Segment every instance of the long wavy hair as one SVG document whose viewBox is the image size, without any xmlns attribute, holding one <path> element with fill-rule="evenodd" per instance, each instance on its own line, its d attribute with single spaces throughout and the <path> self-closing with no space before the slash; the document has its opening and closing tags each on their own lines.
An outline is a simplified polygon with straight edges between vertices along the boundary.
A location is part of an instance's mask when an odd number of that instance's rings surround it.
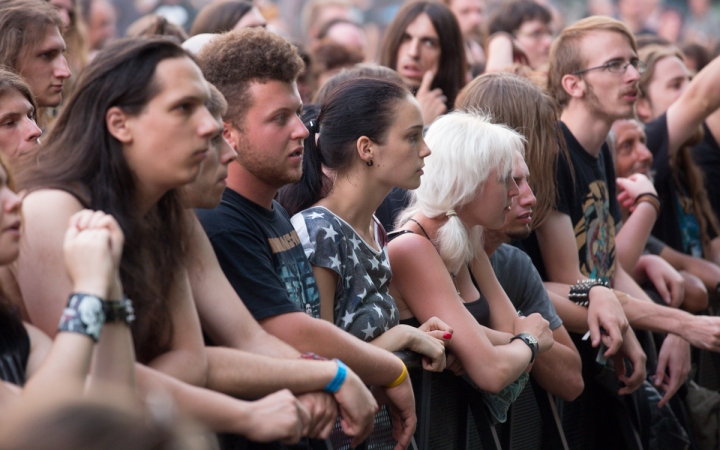
<svg viewBox="0 0 720 450">
<path fill-rule="evenodd" d="M 550 96 L 528 80 L 516 75 L 502 72 L 485 74 L 475 79 L 462 90 L 456 101 L 456 109 L 461 110 L 486 110 L 494 123 L 505 124 L 525 137 L 525 159 L 530 170 L 529 184 L 537 200 L 531 228 L 536 229 L 542 225 L 550 211 L 556 207 L 556 186 L 554 182 L 558 152 L 561 148 L 566 152 L 566 148 L 558 143 L 557 125 L 558 121 L 557 104 Z"/>
<path fill-rule="evenodd" d="M 703 253 L 706 258 L 710 253 L 710 230 L 716 235 L 720 235 L 720 229 L 717 218 L 709 201 L 704 182 L 704 175 L 700 168 L 696 165 L 692 157 L 692 147 L 700 143 L 703 137 L 703 129 L 699 126 L 697 130 L 676 152 L 669 154 L 669 163 L 672 173 L 674 183 L 685 188 L 692 201 L 692 212 L 699 223 Z M 665 58 L 676 57 L 683 61 L 683 53 L 674 46 L 650 45 L 640 49 L 638 56 L 647 66 L 646 71 L 642 74 L 638 83 L 639 95 L 653 102 L 648 93 L 649 86 L 654 78 L 657 63 Z"/>
<path fill-rule="evenodd" d="M 499 178 L 511 176 L 516 151 L 524 154 L 524 137 L 505 125 L 497 124 L 484 112 L 477 110 L 452 112 L 437 119 L 426 132 L 425 141 L 433 152 L 425 160 L 424 173 L 420 187 L 411 193 L 411 204 L 399 215 L 397 227 L 401 226 L 418 212 L 430 218 L 444 217 L 450 210 L 457 210 L 469 203 L 478 195 L 482 195 L 485 182 L 495 169 Z M 455 215 L 449 217 L 438 230 L 434 242 L 446 266 L 451 273 L 457 273 L 462 266 L 472 260 L 482 246 L 482 229 L 479 225 L 469 228 Z"/>
<path fill-rule="evenodd" d="M 118 40 L 100 53 L 86 69 L 78 81 L 77 90 L 59 116 L 45 146 L 31 159 L 25 160 L 17 178 L 19 188 L 33 190 L 47 188 L 64 190 L 78 198 L 85 207 L 111 214 L 117 220 L 126 237 L 120 271 L 124 291 L 134 302 L 138 319 L 133 325 L 133 335 L 138 361 L 147 362 L 170 349 L 173 328 L 167 300 L 185 255 L 188 235 L 186 216 L 177 191 L 169 190 L 145 215 L 141 215 L 136 206 L 137 179 L 124 158 L 122 144 L 108 132 L 105 116 L 110 107 L 119 107 L 128 115 L 139 115 L 161 88 L 155 80 L 155 69 L 162 60 L 190 57 L 177 43 L 164 39 L 139 38 Z"/>
</svg>

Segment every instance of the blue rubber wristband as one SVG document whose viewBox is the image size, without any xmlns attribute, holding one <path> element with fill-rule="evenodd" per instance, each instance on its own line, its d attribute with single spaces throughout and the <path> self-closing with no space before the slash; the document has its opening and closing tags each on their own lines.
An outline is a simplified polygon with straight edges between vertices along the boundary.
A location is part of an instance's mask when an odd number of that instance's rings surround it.
<svg viewBox="0 0 720 450">
<path fill-rule="evenodd" d="M 323 390 L 328 393 L 334 394 L 339 390 L 346 378 L 347 372 L 347 366 L 343 362 L 338 359 L 334 359 L 338 366 L 338 368 L 334 378 L 327 384 Z"/>
</svg>

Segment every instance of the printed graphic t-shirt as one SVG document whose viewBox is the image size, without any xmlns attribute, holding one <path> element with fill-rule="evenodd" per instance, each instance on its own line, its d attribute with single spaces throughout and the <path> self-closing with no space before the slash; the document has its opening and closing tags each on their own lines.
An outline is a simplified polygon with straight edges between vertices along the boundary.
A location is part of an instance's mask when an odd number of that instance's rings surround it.
<svg viewBox="0 0 720 450">
<path fill-rule="evenodd" d="M 256 320 L 287 313 L 302 311 L 316 318 L 320 316 L 319 294 L 311 266 L 304 253 L 299 238 L 290 221 L 287 213 L 278 202 L 273 201 L 271 211 L 249 200 L 227 187 L 219 207 L 211 210 L 197 210 L 197 214 L 211 242 L 223 271 L 236 291 Z"/>
<path fill-rule="evenodd" d="M 609 280 L 613 277 L 616 265 L 615 237 L 616 227 L 621 221 L 621 214 L 616 195 L 615 174 L 612 160 L 608 147 L 604 144 L 597 158 L 589 154 L 581 145 L 564 123 L 559 122 L 568 150 L 573 171 L 562 153 L 559 157 L 557 171 L 556 187 L 558 195 L 557 210 L 569 216 L 574 230 L 581 271 L 586 277 Z M 531 258 L 544 280 L 548 280 L 535 232 L 520 245 Z"/>
<path fill-rule="evenodd" d="M 307 257 L 312 264 L 332 270 L 338 274 L 338 282 L 335 290 L 334 307 L 334 321 L 337 326 L 365 341 L 371 341 L 399 323 L 399 314 L 395 301 L 389 293 L 389 285 L 392 275 L 386 245 L 382 245 L 379 251 L 364 241 L 350 225 L 326 208 L 315 206 L 297 214 L 290 220 L 297 231 Z M 384 244 L 384 231 L 379 224 L 375 223 L 375 241 Z"/>
</svg>

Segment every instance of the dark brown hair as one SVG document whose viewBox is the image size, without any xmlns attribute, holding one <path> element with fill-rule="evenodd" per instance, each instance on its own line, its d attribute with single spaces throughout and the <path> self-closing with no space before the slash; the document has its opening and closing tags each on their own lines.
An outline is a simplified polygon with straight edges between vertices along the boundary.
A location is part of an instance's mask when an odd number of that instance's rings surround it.
<svg viewBox="0 0 720 450">
<path fill-rule="evenodd" d="M 481 110 L 488 111 L 494 123 L 505 124 L 525 137 L 525 158 L 531 174 L 529 182 L 537 201 L 532 223 L 533 230 L 540 227 L 551 210 L 556 207 L 555 163 L 558 153 L 558 139 L 556 131 L 558 121 L 556 104 L 552 98 L 530 81 L 513 74 L 498 72 L 482 75 L 474 80 L 463 89 L 458 97 L 456 107 L 460 110 Z"/>
<path fill-rule="evenodd" d="M 191 28 L 190 33 L 192 36 L 203 33 L 223 33 L 234 29 L 235 25 L 253 8 L 253 3 L 242 0 L 215 0 L 200 10 Z"/>
<path fill-rule="evenodd" d="M 440 88 L 447 99 L 447 105 L 448 110 L 452 109 L 457 95 L 466 82 L 467 64 L 464 41 L 458 22 L 452 12 L 442 3 L 432 0 L 421 0 L 408 3 L 401 8 L 388 28 L 382 42 L 380 56 L 380 64 L 397 71 L 397 61 L 398 51 L 408 26 L 421 14 L 427 14 L 439 37 L 440 51 L 440 59 L 437 73 L 433 81 L 431 89 Z"/>
<path fill-rule="evenodd" d="M 331 180 L 323 173 L 323 166 L 337 173 L 350 166 L 357 159 L 356 142 L 362 135 L 379 144 L 384 144 L 389 130 L 396 118 L 396 108 L 399 102 L 411 95 L 409 91 L 403 84 L 388 80 L 372 78 L 357 78 L 344 82 L 334 89 L 322 106 L 315 125 L 308 126 L 310 132 L 304 143 L 303 172 L 301 180 L 282 189 L 279 194 L 278 200 L 291 216 L 311 206 L 326 196 L 332 184 Z"/>
<path fill-rule="evenodd" d="M 176 40 L 179 44 L 188 39 L 188 35 L 183 28 L 170 22 L 162 16 L 155 14 L 149 14 L 138 19 L 129 26 L 126 32 L 126 37 L 157 37 L 164 36 Z"/>
<path fill-rule="evenodd" d="M 228 102 L 228 110 L 224 118 L 238 128 L 242 128 L 245 113 L 252 105 L 252 99 L 248 92 L 251 82 L 264 82 L 272 80 L 293 83 L 305 66 L 300 57 L 297 48 L 287 40 L 277 34 L 260 27 L 255 27 L 231 31 L 215 38 L 203 47 L 198 56 L 200 67 L 206 79 L 218 88 Z"/>
<path fill-rule="evenodd" d="M 124 158 L 122 144 L 109 133 L 105 120 L 106 112 L 113 107 L 119 107 L 128 115 L 139 115 L 161 88 L 155 80 L 155 69 L 162 60 L 190 57 L 177 43 L 166 39 L 135 38 L 116 41 L 97 55 L 78 80 L 77 90 L 63 109 L 47 139 L 48 144 L 16 174 L 19 188 L 32 190 L 48 188 L 68 191 L 81 201 L 85 207 L 106 212 L 117 220 L 126 236 L 120 271 L 124 291 L 134 302 L 137 319 L 133 325 L 133 334 L 137 357 L 140 362 L 147 362 L 170 349 L 173 333 L 171 317 L 167 302 L 171 287 L 182 265 L 188 236 L 185 212 L 176 190 L 169 191 L 142 217 L 136 208 L 137 180 Z"/>
<path fill-rule="evenodd" d="M 55 26 L 62 30 L 63 23 L 54 8 L 48 3 L 42 0 L 4 0 L 0 6 L 0 60 L 0 64 L 18 70 L 18 63 L 21 56 L 44 39 L 46 34 L 46 27 Z"/>
<path fill-rule="evenodd" d="M 504 32 L 512 34 L 519 30 L 523 23 L 534 20 L 538 20 L 547 25 L 553 20 L 550 11 L 545 7 L 532 0 L 515 0 L 500 5 L 494 12 L 488 26 L 488 36 L 498 32 Z"/>
</svg>

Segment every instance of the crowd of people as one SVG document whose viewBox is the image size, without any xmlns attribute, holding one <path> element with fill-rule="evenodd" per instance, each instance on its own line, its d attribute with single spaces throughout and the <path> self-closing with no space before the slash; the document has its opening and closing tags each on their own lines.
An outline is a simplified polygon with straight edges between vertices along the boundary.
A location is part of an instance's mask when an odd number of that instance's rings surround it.
<svg viewBox="0 0 720 450">
<path fill-rule="evenodd" d="M 480 0 L 409 0 L 398 9 L 381 35 L 373 36 L 343 0 L 309 0 L 302 16 L 304 40 L 293 39 L 263 1 L 215 0 L 195 11 L 170 2 L 129 25 L 126 38 L 115 39 L 114 6 L 107 0 L 0 0 L 0 324 L 0 449 L 83 448 L 308 448 L 332 435 L 337 448 L 354 448 L 367 439 L 381 414 L 389 415 L 397 450 L 408 448 L 418 423 L 412 379 L 398 351 L 418 353 L 426 372 L 450 371 L 477 390 L 494 423 L 502 423 L 530 379 L 563 404 L 563 425 L 582 430 L 573 443 L 579 449 L 629 448 L 622 433 L 631 403 L 649 405 L 631 425 L 647 438 L 646 449 L 715 449 L 720 443 L 699 417 L 688 390 L 698 355 L 720 353 L 720 195 L 714 190 L 720 178 L 720 58 L 712 58 L 715 29 L 699 16 L 693 50 L 667 37 L 667 21 L 618 3 L 618 10 L 563 24 L 556 7 L 531 0 L 511 0 L 487 6 Z"/>
</svg>

